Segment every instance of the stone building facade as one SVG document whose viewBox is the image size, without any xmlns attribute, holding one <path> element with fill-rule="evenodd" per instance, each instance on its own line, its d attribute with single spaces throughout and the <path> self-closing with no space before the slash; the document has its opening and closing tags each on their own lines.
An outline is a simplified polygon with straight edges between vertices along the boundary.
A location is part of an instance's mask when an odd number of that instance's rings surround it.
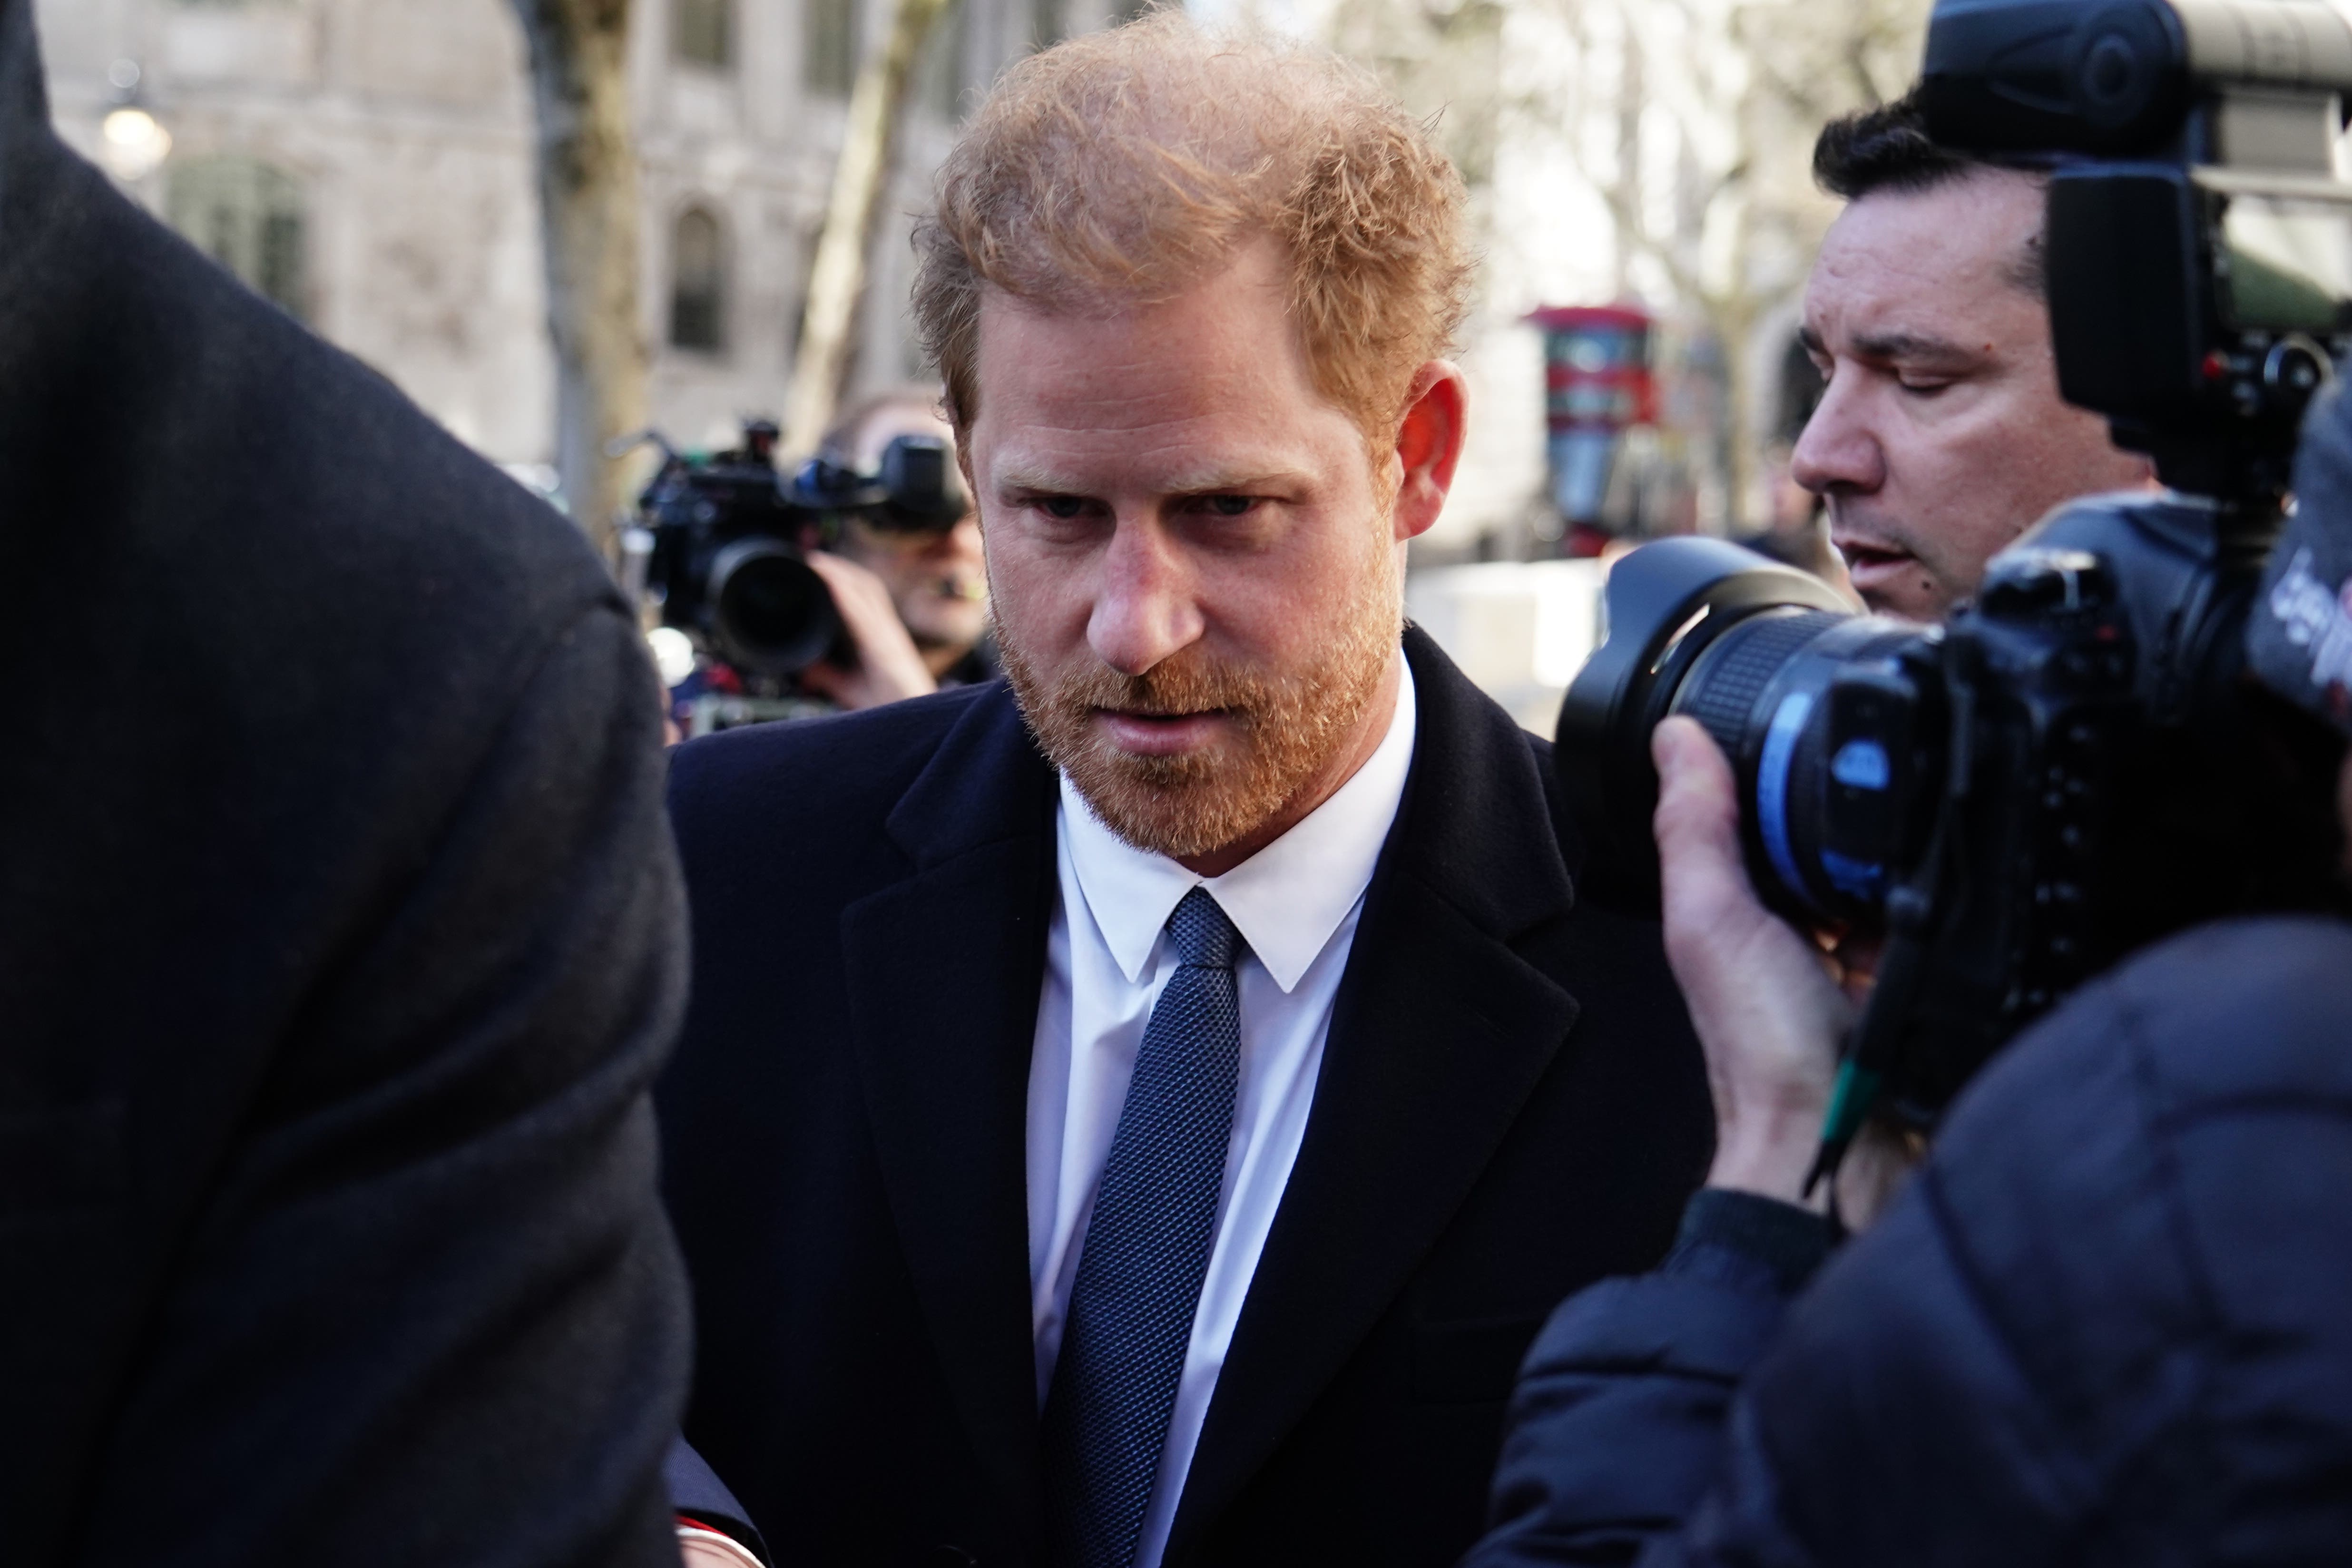
<svg viewBox="0 0 2352 1568">
<path fill-rule="evenodd" d="M 544 465 L 552 451 L 553 368 L 546 333 L 525 47 L 510 0 L 39 0 L 54 119 L 69 143 L 101 156 L 107 116 L 126 105 L 145 110 L 170 140 L 162 161 L 123 181 L 136 197 L 330 339 L 384 373 L 458 436 L 501 463 Z M 686 445 L 722 440 L 739 417 L 780 410 L 857 54 L 887 24 L 887 0 L 637 0 L 630 70 L 643 167 L 643 299 L 656 423 Z M 956 0 L 923 66 L 876 261 L 853 376 L 860 388 L 895 384 L 919 372 L 906 315 L 910 215 L 922 205 L 959 112 L 1005 62 L 1039 42 L 1108 21 L 1118 0 Z"/>
</svg>

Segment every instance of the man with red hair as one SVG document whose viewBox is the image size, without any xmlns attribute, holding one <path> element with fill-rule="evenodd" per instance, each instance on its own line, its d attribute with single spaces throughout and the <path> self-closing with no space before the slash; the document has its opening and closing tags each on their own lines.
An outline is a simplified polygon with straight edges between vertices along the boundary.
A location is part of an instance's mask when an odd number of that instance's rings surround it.
<svg viewBox="0 0 2352 1568">
<path fill-rule="evenodd" d="M 1579 906 L 1580 837 L 1557 801 L 1549 756 L 1402 618 L 1405 543 L 1437 520 L 1464 442 L 1463 380 L 1444 357 L 1466 289 L 1459 182 L 1422 128 L 1360 72 L 1306 47 L 1212 36 L 1165 13 L 1041 53 L 1006 73 L 943 168 L 915 295 L 986 539 L 991 596 L 1007 680 L 830 721 L 736 731 L 680 751 L 670 795 L 695 913 L 696 992 L 681 1055 L 662 1092 L 670 1202 L 696 1279 L 701 1365 L 686 1429 L 785 1562 L 1046 1563 L 1087 1568 L 1203 1563 L 1443 1563 L 1475 1538 L 1510 1377 L 1538 1321 L 1566 1290 L 1658 1258 L 1707 1159 L 1709 1111 L 1701 1064 L 1652 927 Z"/>
</svg>

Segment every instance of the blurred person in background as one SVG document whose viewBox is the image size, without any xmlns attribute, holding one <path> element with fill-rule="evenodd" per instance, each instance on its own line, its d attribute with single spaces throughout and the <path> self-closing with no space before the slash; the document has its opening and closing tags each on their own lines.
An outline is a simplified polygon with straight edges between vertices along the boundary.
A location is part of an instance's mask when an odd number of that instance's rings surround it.
<svg viewBox="0 0 2352 1568">
<path fill-rule="evenodd" d="M 1302 44 L 1206 34 L 1173 8 L 1016 63 L 967 122 L 920 237 L 916 316 L 942 371 L 987 544 L 993 610 L 1009 679 L 805 724 L 753 726 L 688 743 L 675 756 L 670 798 L 695 915 L 695 993 L 684 1045 L 661 1089 L 667 1193 L 696 1278 L 698 1373 L 685 1430 L 784 1563 L 1052 1563 L 1066 1568 L 1340 1562 L 1403 1568 L 1449 1562 L 1476 1537 L 1511 1374 L 1542 1312 L 1575 1283 L 1655 1260 L 1706 1162 L 1706 1089 L 1653 922 L 1608 915 L 1577 897 L 1582 838 L 1555 791 L 1550 755 L 1402 616 L 1405 546 L 1437 521 L 1463 447 L 1464 381 L 1445 358 L 1469 282 L 1460 181 L 1421 123 L 1361 71 Z"/>
<path fill-rule="evenodd" d="M 7 1564 L 675 1565 L 678 1552 L 660 1470 L 688 1373 L 686 1281 L 657 1198 L 648 1083 L 667 1050 L 684 998 L 684 912 L 662 805 L 656 688 L 633 613 L 575 528 L 442 431 L 380 377 L 319 341 L 149 217 L 53 134 L 28 0 L 0 0 L 0 518 L 11 593 L 0 636 L 9 734 L 0 745 L 0 1527 Z"/>
<path fill-rule="evenodd" d="M 2152 464 L 2113 445 L 2105 417 L 2063 403 L 2057 385 L 2042 255 L 2045 176 L 1955 153 L 1929 141 L 1912 97 L 1832 122 L 1816 142 L 1813 174 L 1822 187 L 1848 203 L 1825 237 L 1806 291 L 1801 342 L 1828 383 L 1790 458 L 1794 479 L 1827 501 L 1831 541 L 1844 560 L 1853 587 L 1872 610 L 1916 620 L 1936 620 L 1975 592 L 1988 560 L 2060 502 L 2086 493 L 2153 485 Z"/>
<path fill-rule="evenodd" d="M 857 710 L 994 678 L 997 661 L 989 637 L 986 574 L 980 526 L 953 460 L 953 432 L 939 415 L 939 390 L 909 386 L 877 395 L 851 407 L 826 435 L 816 455 L 777 486 L 776 501 L 787 521 L 767 519 L 774 535 L 792 545 L 822 583 L 839 626 L 824 656 L 782 673 L 738 668 L 718 649 L 696 647 L 675 627 L 656 634 L 669 667 L 671 739 L 744 723 Z M 747 421 L 743 446 L 703 460 L 718 471 L 761 478 L 773 467 L 776 427 L 769 421 Z M 924 480 L 894 463 L 899 447 L 938 443 L 920 468 Z M 718 710 L 697 720 L 698 709 L 709 703 Z"/>
<path fill-rule="evenodd" d="M 943 531 L 925 520 L 898 521 L 887 506 L 844 515 L 833 552 L 813 554 L 811 563 L 825 580 L 856 649 L 853 664 L 819 663 L 803 673 L 803 684 L 850 710 L 994 678 L 997 664 L 987 637 L 988 599 L 982 534 L 977 516 L 965 496 L 962 517 Z M 827 434 L 817 457 L 846 475 L 876 476 L 890 442 L 902 437 L 930 436 L 953 443 L 954 432 L 940 416 L 938 388 L 905 388 L 876 395 L 852 407 Z"/>
</svg>

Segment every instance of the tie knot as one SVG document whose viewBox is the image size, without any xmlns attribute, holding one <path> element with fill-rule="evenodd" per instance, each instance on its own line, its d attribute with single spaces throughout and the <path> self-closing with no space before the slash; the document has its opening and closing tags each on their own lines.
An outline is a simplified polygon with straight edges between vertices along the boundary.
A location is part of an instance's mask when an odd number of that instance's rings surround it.
<svg viewBox="0 0 2352 1568">
<path fill-rule="evenodd" d="M 1234 967 L 1241 944 L 1237 931 L 1206 889 L 1196 887 L 1187 893 L 1169 918 L 1167 928 L 1184 966 L 1227 970 Z"/>
</svg>

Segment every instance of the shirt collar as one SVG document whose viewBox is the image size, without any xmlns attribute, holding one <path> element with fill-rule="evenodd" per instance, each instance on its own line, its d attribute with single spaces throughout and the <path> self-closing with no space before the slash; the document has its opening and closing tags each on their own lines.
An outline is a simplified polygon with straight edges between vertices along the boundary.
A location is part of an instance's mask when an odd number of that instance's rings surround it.
<svg viewBox="0 0 2352 1568">
<path fill-rule="evenodd" d="M 1416 729 L 1416 701 L 1412 669 L 1400 658 L 1401 684 L 1388 731 L 1370 759 L 1315 811 L 1245 862 L 1217 878 L 1202 879 L 1165 856 L 1130 846 L 1097 819 L 1066 774 L 1060 779 L 1060 827 L 1078 888 L 1108 949 L 1130 984 L 1139 983 L 1167 920 L 1192 887 L 1205 886 L 1282 992 L 1292 991 L 1366 890 L 1398 808 L 1410 768 Z"/>
</svg>

